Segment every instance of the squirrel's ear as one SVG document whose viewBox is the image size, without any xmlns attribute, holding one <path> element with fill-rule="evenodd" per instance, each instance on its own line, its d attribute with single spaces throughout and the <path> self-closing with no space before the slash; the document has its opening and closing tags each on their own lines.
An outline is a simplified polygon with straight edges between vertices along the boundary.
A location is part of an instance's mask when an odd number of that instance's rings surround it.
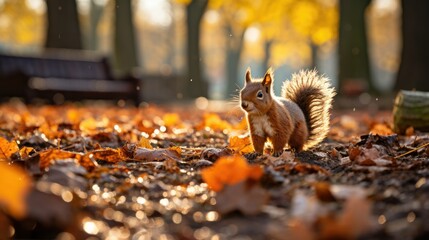
<svg viewBox="0 0 429 240">
<path fill-rule="evenodd" d="M 272 68 L 269 68 L 266 73 L 263 79 L 262 84 L 262 85 L 266 86 L 270 86 L 271 85 L 273 81 L 273 77 Z"/>
<path fill-rule="evenodd" d="M 247 83 L 251 82 L 252 77 L 251 76 L 251 70 L 249 66 L 246 71 L 246 75 L 245 79 L 246 83 Z"/>
</svg>

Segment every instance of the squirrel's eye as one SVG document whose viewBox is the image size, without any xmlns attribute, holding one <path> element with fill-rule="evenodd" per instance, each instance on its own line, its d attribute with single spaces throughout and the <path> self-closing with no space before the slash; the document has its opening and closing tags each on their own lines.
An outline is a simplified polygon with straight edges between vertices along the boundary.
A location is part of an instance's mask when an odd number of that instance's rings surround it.
<svg viewBox="0 0 429 240">
<path fill-rule="evenodd" d="M 262 99 L 263 97 L 262 89 L 261 91 L 260 89 L 257 93 L 257 97 L 258 99 Z"/>
</svg>

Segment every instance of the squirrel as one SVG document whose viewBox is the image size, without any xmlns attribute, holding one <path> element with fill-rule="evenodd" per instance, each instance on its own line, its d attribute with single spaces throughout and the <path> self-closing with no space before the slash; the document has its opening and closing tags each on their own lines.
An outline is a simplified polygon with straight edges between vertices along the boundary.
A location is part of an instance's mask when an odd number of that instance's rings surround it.
<svg viewBox="0 0 429 240">
<path fill-rule="evenodd" d="M 247 115 L 247 120 L 254 149 L 257 154 L 262 154 L 264 150 L 264 145 L 267 140 L 271 142 L 274 150 L 273 155 L 277 157 L 281 155 L 286 144 L 293 150 L 297 152 L 307 149 L 321 142 L 326 136 L 329 130 L 330 110 L 332 107 L 332 100 L 336 93 L 329 83 L 329 79 L 318 74 L 316 70 L 302 70 L 298 73 L 293 74 L 291 81 L 284 81 L 282 88 L 282 97 L 275 96 L 273 89 L 273 73 L 270 67 L 262 79 L 252 79 L 250 67 L 248 68 L 245 77 L 245 84 L 240 93 L 240 99 L 241 107 Z"/>
</svg>

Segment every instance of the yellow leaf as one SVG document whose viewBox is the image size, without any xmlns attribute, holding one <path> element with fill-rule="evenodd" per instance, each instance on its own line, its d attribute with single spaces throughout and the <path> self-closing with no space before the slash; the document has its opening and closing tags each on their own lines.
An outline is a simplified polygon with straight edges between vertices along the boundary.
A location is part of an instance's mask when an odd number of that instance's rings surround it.
<svg viewBox="0 0 429 240">
<path fill-rule="evenodd" d="M 172 127 L 176 126 L 180 124 L 180 118 L 178 114 L 174 113 L 168 113 L 163 116 L 163 121 L 166 127 Z"/>
<path fill-rule="evenodd" d="M 221 119 L 219 115 L 214 113 L 208 113 L 204 115 L 204 127 L 209 127 L 210 129 L 222 131 L 226 129 L 230 129 L 232 128 L 231 124 L 226 121 Z"/>
<path fill-rule="evenodd" d="M 2 163 L 0 163 L 0 203 L 13 217 L 17 218 L 21 218 L 25 216 L 26 212 L 26 208 L 25 199 L 31 185 L 31 179 L 22 169 Z"/>
<path fill-rule="evenodd" d="M 8 161 L 12 155 L 13 154 L 20 150 L 19 149 L 18 145 L 13 141 L 9 142 L 9 141 L 1 137 L 0 138 L 0 160 L 4 160 Z"/>
</svg>

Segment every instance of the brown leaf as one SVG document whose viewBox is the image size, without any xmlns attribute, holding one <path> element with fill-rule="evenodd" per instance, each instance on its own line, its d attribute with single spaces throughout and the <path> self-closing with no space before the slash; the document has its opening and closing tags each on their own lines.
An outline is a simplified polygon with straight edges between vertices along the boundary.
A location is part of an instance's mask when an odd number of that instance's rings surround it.
<svg viewBox="0 0 429 240">
<path fill-rule="evenodd" d="M 88 158 L 93 159 L 99 161 L 103 161 L 111 163 L 115 163 L 126 160 L 126 157 L 121 150 L 122 149 L 103 148 L 102 149 L 98 149 L 85 154 L 84 159 Z"/>
<path fill-rule="evenodd" d="M 312 185 L 314 186 L 316 195 L 320 201 L 321 200 L 323 202 L 331 202 L 336 200 L 336 199 L 332 193 L 331 190 L 331 186 L 329 183 L 325 182 L 317 182 Z"/>
<path fill-rule="evenodd" d="M 221 157 L 228 156 L 232 155 L 232 151 L 230 149 L 226 148 L 205 148 L 201 153 L 201 159 L 204 159 L 214 162 Z"/>
<path fill-rule="evenodd" d="M 355 239 L 371 230 L 373 225 L 373 219 L 371 215 L 371 204 L 368 200 L 364 198 L 354 197 L 350 197 L 346 202 L 343 210 L 340 215 L 333 219 L 327 219 L 323 222 L 320 223 L 320 239 Z"/>
<path fill-rule="evenodd" d="M 148 161 L 164 161 L 168 159 L 173 159 L 177 161 L 181 161 L 181 156 L 178 152 L 178 150 L 174 148 L 166 149 L 152 149 L 140 148 L 136 148 L 133 159 L 135 160 Z"/>
<path fill-rule="evenodd" d="M 239 210 L 241 212 L 245 215 L 254 215 L 259 213 L 264 205 L 268 200 L 269 196 L 267 191 L 254 182 L 250 181 L 242 181 L 233 185 L 228 185 L 220 192 L 216 196 L 216 207 L 218 211 L 222 214 L 226 214 L 235 210 Z"/>
</svg>

